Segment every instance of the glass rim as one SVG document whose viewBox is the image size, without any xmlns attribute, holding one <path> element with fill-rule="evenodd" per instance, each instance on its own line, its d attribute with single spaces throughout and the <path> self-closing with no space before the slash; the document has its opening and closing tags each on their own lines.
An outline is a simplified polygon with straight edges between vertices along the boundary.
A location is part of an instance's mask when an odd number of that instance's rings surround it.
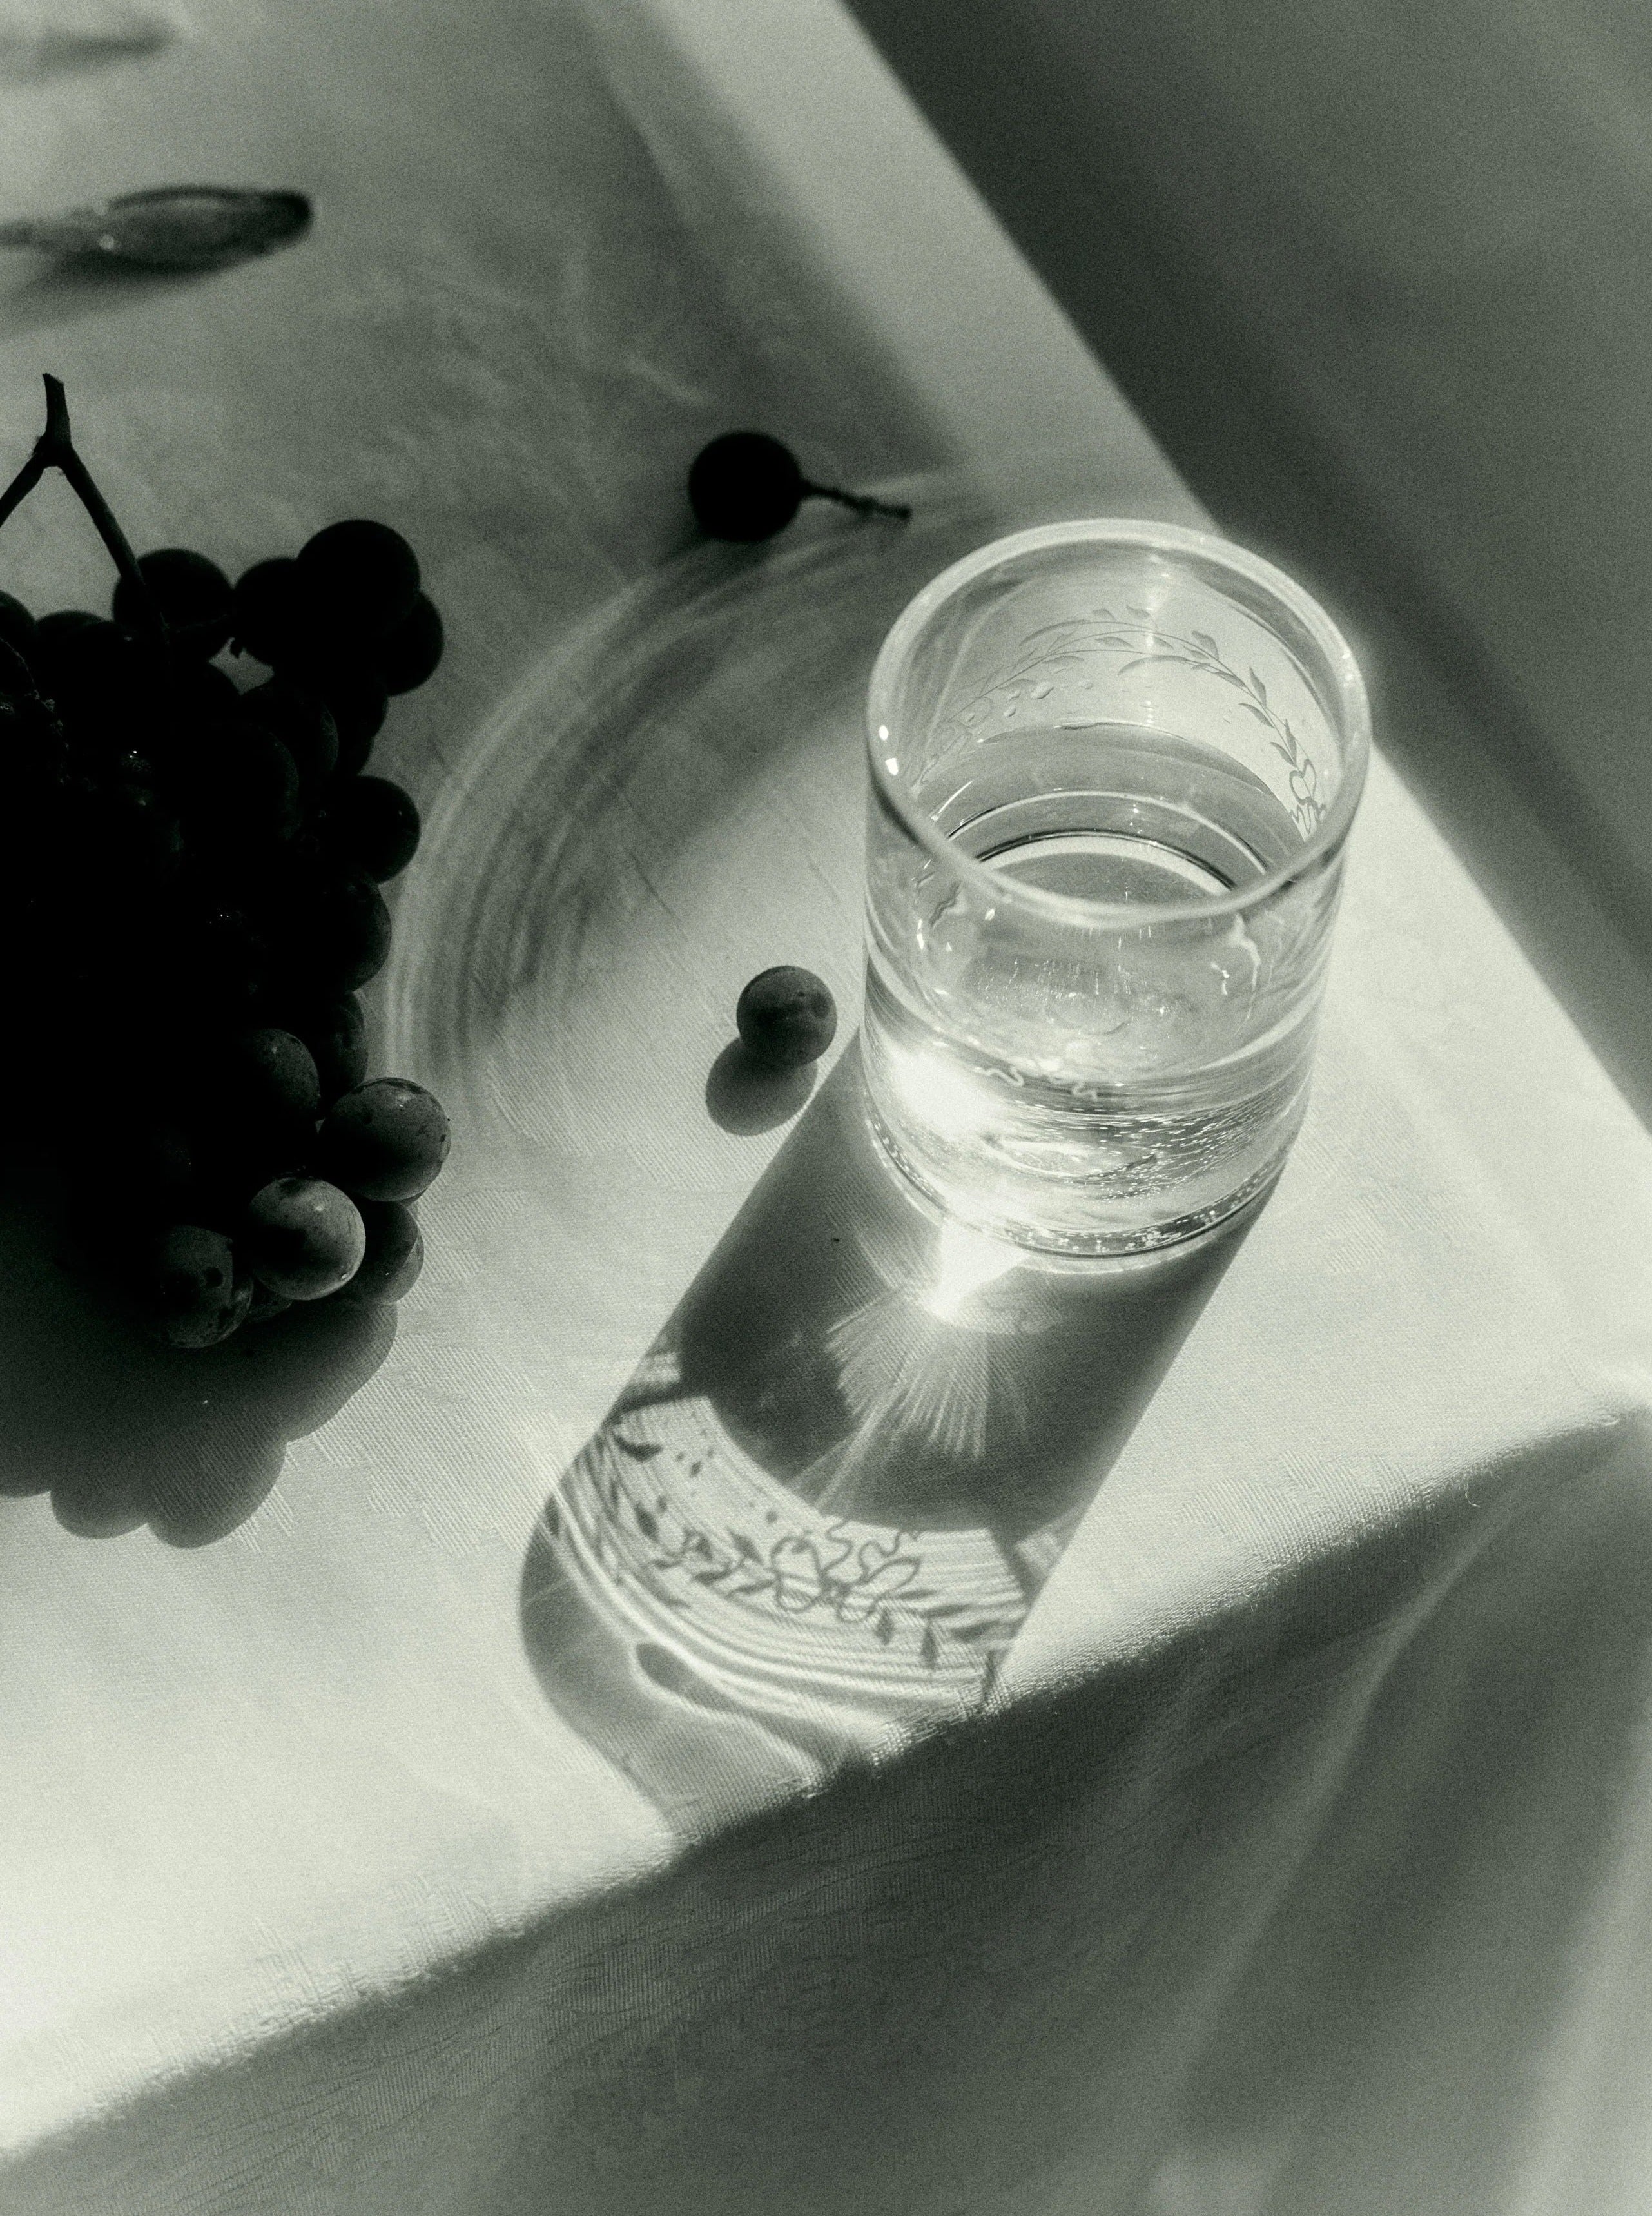
<svg viewBox="0 0 1652 2216">
<path fill-rule="evenodd" d="M 1144 520 L 1100 518 L 1037 526 L 990 542 L 950 565 L 916 594 L 899 615 L 878 652 L 868 682 L 866 738 L 870 775 L 884 802 L 911 835 L 967 885 L 1065 923 L 1132 929 L 1159 922 L 1193 922 L 1245 912 L 1267 901 L 1332 854 L 1348 833 L 1364 787 L 1371 748 L 1371 717 L 1367 690 L 1351 649 L 1330 617 L 1303 588 L 1274 564 L 1217 534 Z M 1019 557 L 1051 547 L 1084 544 L 1137 545 L 1201 556 L 1261 587 L 1296 616 L 1324 651 L 1341 712 L 1346 759 L 1335 799 L 1310 838 L 1287 859 L 1244 886 L 1224 894 L 1168 902 L 1109 902 L 1018 883 L 992 865 L 965 853 L 910 799 L 885 758 L 890 731 L 888 705 L 896 669 L 905 661 L 922 628 L 937 609 L 973 579 Z"/>
</svg>

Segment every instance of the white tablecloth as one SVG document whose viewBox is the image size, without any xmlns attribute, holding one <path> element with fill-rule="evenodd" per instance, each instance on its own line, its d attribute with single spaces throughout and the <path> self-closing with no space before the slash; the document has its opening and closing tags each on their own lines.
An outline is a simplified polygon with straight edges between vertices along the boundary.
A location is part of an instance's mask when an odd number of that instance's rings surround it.
<svg viewBox="0 0 1652 2216">
<path fill-rule="evenodd" d="M 741 979 L 773 958 L 807 959 L 856 1005 L 857 664 L 908 588 L 956 543 L 1037 513 L 1198 513 L 842 18 L 829 7 L 478 9 L 197 3 L 166 51 L 7 86 L 0 175 L 18 206 L 212 171 L 314 190 L 313 241 L 203 286 L 95 287 L 21 271 L 0 343 L 0 440 L 22 452 L 38 421 L 37 369 L 64 374 L 86 450 L 138 544 L 185 539 L 237 566 L 353 510 L 406 528 L 450 621 L 451 658 L 386 742 L 431 826 L 398 898 L 398 953 L 373 997 L 379 1055 L 452 1097 L 455 1158 L 422 1211 L 430 1259 L 394 1334 L 162 1391 L 86 1318 L 22 1224 L 7 1232 L 0 1531 L 0 2205 L 23 2216 L 885 2211 L 903 2216 L 1629 2211 L 1644 2201 L 1649 1425 L 1652 1146 L 1423 814 L 1379 760 L 1357 834 L 1311 1119 L 1278 1193 L 1233 1259 L 1009 1648 L 996 1704 L 808 1793 L 712 1759 L 693 1818 L 558 1698 L 521 1598 L 546 1499 L 775 1158 L 786 1133 L 724 1129 L 703 1097 Z M 897 486 L 918 508 L 906 536 L 813 515 L 758 562 L 687 541 L 680 471 L 705 435 L 743 420 L 785 429 L 816 473 Z M 0 582 L 44 606 L 98 589 L 102 557 L 51 491 L 0 540 Z M 654 1728 L 703 1750 L 717 1720 L 666 1703 Z"/>
</svg>

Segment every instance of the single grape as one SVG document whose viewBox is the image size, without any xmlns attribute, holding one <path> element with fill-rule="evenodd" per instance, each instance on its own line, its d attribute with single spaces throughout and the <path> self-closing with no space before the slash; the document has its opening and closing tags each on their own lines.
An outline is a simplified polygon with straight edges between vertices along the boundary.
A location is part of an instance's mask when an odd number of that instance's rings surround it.
<svg viewBox="0 0 1652 2216">
<path fill-rule="evenodd" d="M 272 1291 L 295 1301 L 318 1299 L 336 1291 L 348 1282 L 361 1265 L 366 1248 L 365 1227 L 354 1203 L 335 1185 L 316 1177 L 291 1175 L 274 1179 L 256 1191 L 247 1209 L 241 1244 L 248 1265 L 259 1280 Z"/>
<path fill-rule="evenodd" d="M 319 625 L 333 636 L 383 637 L 408 615 L 420 590 L 420 567 L 409 543 L 391 527 L 363 518 L 334 523 L 314 534 L 300 551 L 296 565 L 304 595 Z"/>
<path fill-rule="evenodd" d="M 371 776 L 359 776 L 346 782 L 329 798 L 321 827 L 328 844 L 345 862 L 364 871 L 377 882 L 386 882 L 405 867 L 417 848 L 421 827 L 417 807 L 405 790 L 388 780 Z"/>
<path fill-rule="evenodd" d="M 219 786 L 219 803 L 228 808 L 232 823 L 251 837 L 282 840 L 294 834 L 302 821 L 299 770 L 291 752 L 279 739 L 255 726 L 240 733 L 233 748 L 233 761 Z"/>
<path fill-rule="evenodd" d="M 247 1008 L 239 1025 L 233 1013 L 204 1003 L 194 1013 L 180 1009 L 174 1062 L 159 1080 L 171 1113 L 188 1136 L 200 1185 L 233 1210 L 272 1177 L 305 1170 L 313 1151 L 319 1092 L 311 1058 L 299 1039 L 257 1021 L 263 1010 L 261 1002 Z"/>
<path fill-rule="evenodd" d="M 373 743 L 385 721 L 389 699 L 388 689 L 376 670 L 324 651 L 298 652 L 283 665 L 283 674 L 291 675 L 294 682 L 321 697 L 332 714 L 337 732 L 339 750 L 335 775 L 345 779 L 360 773 L 369 759 Z"/>
<path fill-rule="evenodd" d="M 269 731 L 291 754 L 298 768 L 301 793 L 307 800 L 315 798 L 336 768 L 339 749 L 338 730 L 332 712 L 320 696 L 278 676 L 240 696 L 239 712 L 245 720 Z"/>
<path fill-rule="evenodd" d="M 172 644 L 185 656 L 206 661 L 224 646 L 231 635 L 233 589 L 222 569 L 204 555 L 185 548 L 162 548 L 139 557 L 137 566 L 164 619 Z M 112 614 L 118 624 L 134 630 L 142 630 L 146 614 L 129 579 L 118 581 L 112 597 Z"/>
<path fill-rule="evenodd" d="M 56 655 L 62 644 L 84 628 L 100 625 L 108 619 L 84 609 L 70 607 L 52 612 L 37 620 L 36 633 L 41 651 L 49 658 Z"/>
<path fill-rule="evenodd" d="M 65 797 L 73 812 L 73 828 L 85 868 L 107 874 L 135 892 L 173 868 L 182 852 L 182 834 L 177 816 L 159 794 L 144 782 L 120 777 L 93 779 L 81 776 L 65 787 Z"/>
<path fill-rule="evenodd" d="M 33 615 L 22 602 L 11 594 L 0 592 L 0 639 L 28 664 L 32 664 L 39 651 L 39 628 Z"/>
<path fill-rule="evenodd" d="M 210 663 L 188 661 L 175 662 L 167 680 L 137 718 L 133 741 L 155 764 L 158 781 L 173 791 L 189 776 L 194 750 L 206 733 L 238 721 L 240 692 L 223 670 Z"/>
<path fill-rule="evenodd" d="M 36 629 L 36 649 L 31 662 L 44 691 L 52 697 L 65 667 L 71 668 L 76 640 L 89 629 L 101 627 L 107 620 L 87 611 L 71 608 L 53 612 L 39 619 Z"/>
<path fill-rule="evenodd" d="M 112 734 L 109 750 L 93 754 L 100 775 L 112 785 L 136 786 L 153 791 L 160 783 L 153 760 L 138 744 L 124 743 L 126 733 Z"/>
<path fill-rule="evenodd" d="M 311 1010 L 293 1012 L 291 1026 L 308 1046 L 317 1068 L 322 1108 L 330 1108 L 341 1094 L 360 1086 L 367 1074 L 368 1054 L 364 1012 L 358 998 L 347 994 Z"/>
<path fill-rule="evenodd" d="M 440 664 L 445 644 L 442 619 L 428 596 L 420 592 L 409 612 L 373 649 L 373 662 L 391 696 L 406 693 L 425 684 Z"/>
<path fill-rule="evenodd" d="M 322 688 L 339 729 L 340 749 L 336 773 L 341 779 L 361 773 L 371 759 L 374 741 L 383 727 L 388 708 L 389 693 L 375 671 L 330 672 Z"/>
<path fill-rule="evenodd" d="M 353 871 L 336 877 L 322 877 L 297 913 L 283 953 L 285 974 L 293 986 L 339 994 L 353 993 L 379 973 L 388 957 L 392 931 L 389 911 L 375 883 L 363 872 Z"/>
<path fill-rule="evenodd" d="M 796 458 L 781 441 L 766 434 L 738 430 L 715 438 L 696 455 L 687 482 L 690 504 L 702 531 L 713 539 L 753 544 L 774 535 L 795 518 L 806 490 L 805 482 Z"/>
<path fill-rule="evenodd" d="M 234 1253 L 228 1237 L 209 1227 L 186 1223 L 173 1225 L 150 1246 L 141 1275 L 140 1289 L 151 1331 L 165 1344 L 176 1348 L 200 1349 L 220 1343 L 240 1325 L 250 1303 L 251 1286 L 244 1280 L 237 1285 Z"/>
<path fill-rule="evenodd" d="M 348 1302 L 379 1305 L 393 1303 L 411 1289 L 422 1269 L 424 1252 L 422 1234 L 411 1209 L 398 1202 L 361 1199 L 357 1203 L 367 1236 L 363 1260 L 342 1296 Z"/>
<path fill-rule="evenodd" d="M 325 877 L 337 875 L 339 866 L 319 828 L 317 813 L 308 816 L 293 838 L 266 856 L 267 865 L 273 876 L 296 890 L 310 891 Z"/>
<path fill-rule="evenodd" d="M 64 631 L 52 652 L 55 671 L 78 686 L 92 681 L 106 689 L 107 680 L 152 681 L 164 670 L 164 660 L 151 642 L 143 639 L 138 632 L 110 618 L 98 618 L 89 624 L 79 624 Z"/>
<path fill-rule="evenodd" d="M 800 1068 L 818 1059 L 830 1044 L 836 1030 L 836 1010 L 833 996 L 822 979 L 804 969 L 780 964 L 757 975 L 743 988 L 736 1009 L 737 1031 L 749 1056 L 763 1067 L 778 1070 Z"/>
<path fill-rule="evenodd" d="M 259 562 L 243 573 L 234 587 L 231 607 L 231 637 L 237 647 L 272 667 L 291 651 L 293 639 L 301 625 L 297 565 L 293 558 L 282 557 Z"/>
<path fill-rule="evenodd" d="M 266 933 L 244 908 L 230 901 L 200 897 L 198 894 L 175 902 L 165 921 L 165 955 L 156 982 L 163 1006 L 173 1011 L 205 1007 L 230 1019 L 256 1000 L 267 982 L 274 953 Z"/>
<path fill-rule="evenodd" d="M 257 724 L 226 722 L 182 736 L 170 770 L 174 794 L 182 816 L 210 852 L 214 844 L 232 856 L 243 848 L 280 841 L 293 835 L 302 821 L 298 768 L 289 751 L 274 736 Z"/>
<path fill-rule="evenodd" d="M 163 651 L 154 640 L 139 637 L 113 622 L 100 619 L 65 633 L 52 650 L 45 670 L 46 683 L 68 725 L 101 746 L 126 734 L 142 734 L 163 713 L 166 668 Z"/>
<path fill-rule="evenodd" d="M 909 520 L 910 507 L 806 480 L 793 453 L 780 441 L 767 434 L 736 431 L 712 440 L 695 458 L 688 476 L 688 496 L 695 516 L 708 536 L 746 544 L 768 539 L 792 521 L 804 498 L 820 496 L 860 514 Z"/>
<path fill-rule="evenodd" d="M 272 981 L 274 994 L 264 1019 L 293 1029 L 282 1011 L 322 996 L 319 987 L 306 994 L 295 991 L 293 976 L 299 946 L 331 865 L 311 824 L 305 824 L 293 839 L 235 857 L 225 870 L 213 858 L 202 857 L 198 865 L 203 876 L 216 877 L 228 895 L 232 891 L 268 937 L 274 957 Z"/>
<path fill-rule="evenodd" d="M 438 1174 L 449 1152 L 451 1132 L 448 1117 L 428 1090 L 404 1078 L 379 1078 L 361 1086 L 337 1099 L 320 1125 L 316 1154 L 317 1166 L 355 1196 L 373 1200 L 408 1202 L 424 1191 Z"/>
<path fill-rule="evenodd" d="M 219 1056 L 219 1085 L 226 1117 L 255 1123 L 308 1130 L 320 1113 L 320 1086 L 316 1064 L 308 1047 L 293 1033 L 270 1025 L 237 1029 L 224 1040 Z"/>
</svg>

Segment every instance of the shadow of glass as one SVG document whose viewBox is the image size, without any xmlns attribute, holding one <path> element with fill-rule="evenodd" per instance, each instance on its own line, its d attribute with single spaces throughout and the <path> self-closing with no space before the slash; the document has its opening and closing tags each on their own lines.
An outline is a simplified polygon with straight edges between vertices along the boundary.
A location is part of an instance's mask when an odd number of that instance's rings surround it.
<svg viewBox="0 0 1652 2216">
<path fill-rule="evenodd" d="M 76 1536 L 107 1538 L 147 1525 L 167 1544 L 194 1548 L 224 1537 L 254 1513 L 280 1477 L 287 1443 L 326 1422 L 383 1363 L 396 1333 L 395 1309 L 334 1302 L 294 1308 L 211 1350 L 183 1354 L 149 1345 L 103 1305 L 63 1259 L 46 1216 L 9 1196 L 0 1200 L 0 1494 L 20 1496 L 50 1491 L 58 1521 Z"/>
<path fill-rule="evenodd" d="M 877 1751 L 895 1733 L 992 1701 L 1006 1654 L 1064 1545 L 1254 1216 L 1254 1208 L 1207 1242 L 1123 1263 L 1078 1263 L 1036 1255 L 945 1219 L 890 1168 L 869 1131 L 857 1048 L 849 1049 L 545 1509 L 524 1568 L 523 1636 L 547 1696 L 673 1819 L 688 1824 L 817 1779 L 849 1752 Z"/>
</svg>

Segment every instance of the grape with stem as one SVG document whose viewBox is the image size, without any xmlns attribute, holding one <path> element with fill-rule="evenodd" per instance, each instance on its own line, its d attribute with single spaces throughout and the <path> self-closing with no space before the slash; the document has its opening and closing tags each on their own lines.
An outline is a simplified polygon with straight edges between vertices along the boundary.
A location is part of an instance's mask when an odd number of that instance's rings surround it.
<svg viewBox="0 0 1652 2216">
<path fill-rule="evenodd" d="M 707 536 L 738 543 L 755 543 L 770 538 L 792 521 L 805 497 L 822 497 L 860 513 L 909 520 L 910 508 L 811 482 L 790 448 L 769 434 L 746 430 L 723 434 L 701 449 L 691 465 L 687 483 L 688 500 L 701 529 Z"/>
</svg>

